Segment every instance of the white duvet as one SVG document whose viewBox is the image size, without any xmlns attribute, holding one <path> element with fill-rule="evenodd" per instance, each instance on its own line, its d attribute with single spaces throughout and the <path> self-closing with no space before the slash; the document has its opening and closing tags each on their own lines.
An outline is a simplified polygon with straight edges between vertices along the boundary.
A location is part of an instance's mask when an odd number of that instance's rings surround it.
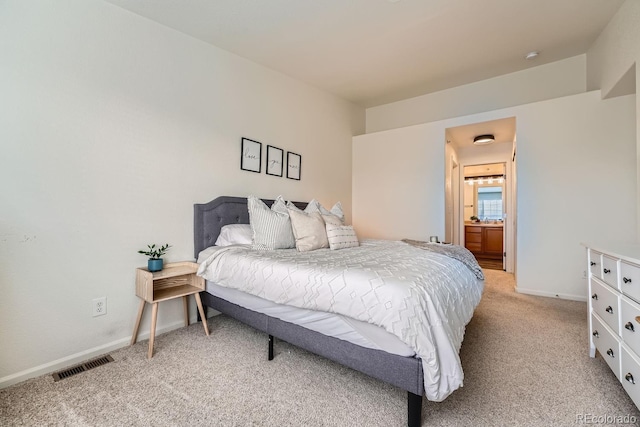
<svg viewBox="0 0 640 427">
<path fill-rule="evenodd" d="M 215 247 L 207 249 L 207 256 L 201 256 L 198 275 L 219 285 L 240 290 L 280 304 L 336 313 L 374 324 L 395 335 L 412 348 L 422 360 L 426 397 L 433 401 L 441 401 L 463 384 L 463 374 L 459 354 L 466 326 L 481 298 L 483 283 L 461 262 L 439 254 L 423 250 L 398 241 L 364 240 L 359 247 L 332 251 L 328 249 L 300 252 L 294 249 L 267 251 L 256 251 L 244 246 Z"/>
</svg>

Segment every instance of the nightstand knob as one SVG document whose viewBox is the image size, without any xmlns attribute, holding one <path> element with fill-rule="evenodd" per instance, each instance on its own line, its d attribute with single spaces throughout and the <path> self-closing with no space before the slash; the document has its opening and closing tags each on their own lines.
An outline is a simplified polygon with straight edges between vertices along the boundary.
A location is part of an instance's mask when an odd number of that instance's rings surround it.
<svg viewBox="0 0 640 427">
<path fill-rule="evenodd" d="M 610 269 L 606 269 L 606 268 L 603 270 L 605 274 L 609 274 L 611 271 Z"/>
<path fill-rule="evenodd" d="M 608 349 L 606 353 L 611 357 L 614 358 L 614 353 L 612 349 L 610 349 L 612 348 Z"/>
<path fill-rule="evenodd" d="M 607 312 L 611 314 L 613 314 L 613 308 L 610 306 L 609 306 L 604 310 Z"/>
<path fill-rule="evenodd" d="M 633 332 L 634 332 L 634 327 L 632 323 L 631 322 L 627 322 L 625 325 L 625 329 L 629 330 Z"/>
<path fill-rule="evenodd" d="M 595 266 L 596 264 L 596 262 L 592 261 L 590 262 L 590 266 Z"/>
<path fill-rule="evenodd" d="M 599 334 L 597 330 L 593 332 L 592 335 L 597 338 L 599 337 Z"/>
<path fill-rule="evenodd" d="M 625 379 L 632 384 L 635 384 L 635 382 L 632 374 L 631 373 L 627 373 L 625 376 Z"/>
<path fill-rule="evenodd" d="M 598 295 L 595 293 L 594 293 L 591 298 L 595 300 L 598 300 Z"/>
<path fill-rule="evenodd" d="M 633 282 L 632 281 L 632 279 L 625 277 L 623 277 L 623 281 L 625 284 Z"/>
</svg>

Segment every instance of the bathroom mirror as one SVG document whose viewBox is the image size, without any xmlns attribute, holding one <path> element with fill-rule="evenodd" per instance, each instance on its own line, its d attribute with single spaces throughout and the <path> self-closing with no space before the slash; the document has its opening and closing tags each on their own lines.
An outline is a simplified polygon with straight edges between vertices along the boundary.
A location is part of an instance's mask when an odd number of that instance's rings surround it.
<svg viewBox="0 0 640 427">
<path fill-rule="evenodd" d="M 502 221 L 504 217 L 504 194 L 505 184 L 503 170 L 504 164 L 493 164 L 491 165 L 465 166 L 464 205 L 464 218 L 465 222 L 471 221 L 471 217 L 476 217 L 482 221 Z"/>
</svg>

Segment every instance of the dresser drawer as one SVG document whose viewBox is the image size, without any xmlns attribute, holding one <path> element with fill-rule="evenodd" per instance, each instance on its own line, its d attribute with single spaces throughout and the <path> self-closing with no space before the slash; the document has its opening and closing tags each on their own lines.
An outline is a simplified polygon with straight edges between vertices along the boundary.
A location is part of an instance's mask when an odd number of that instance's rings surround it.
<svg viewBox="0 0 640 427">
<path fill-rule="evenodd" d="M 597 316 L 592 314 L 593 340 L 595 346 L 602 357 L 614 373 L 619 380 L 620 378 L 620 344 L 616 336 L 611 333 L 609 329 L 604 326 Z"/>
<path fill-rule="evenodd" d="M 591 249 L 589 251 L 590 267 L 590 271 L 592 275 L 601 279 L 602 279 L 602 254 Z"/>
<path fill-rule="evenodd" d="M 640 363 L 637 358 L 632 355 L 626 348 L 622 347 L 621 350 L 621 371 L 620 380 L 625 390 L 634 402 L 636 406 L 640 408 Z"/>
<path fill-rule="evenodd" d="M 637 265 L 631 264 L 625 261 L 621 261 L 620 266 L 620 290 L 631 298 L 639 302 L 640 302 L 640 269 Z"/>
<path fill-rule="evenodd" d="M 620 335 L 622 339 L 636 354 L 640 354 L 640 307 L 637 303 L 633 303 L 621 297 L 620 309 L 621 319 L 621 324 Z M 637 377 L 639 384 L 640 382 L 640 377 Z"/>
<path fill-rule="evenodd" d="M 602 278 L 604 282 L 616 289 L 618 289 L 618 260 L 605 255 L 602 255 Z"/>
<path fill-rule="evenodd" d="M 619 334 L 618 296 L 612 289 L 596 280 L 592 279 L 591 282 L 592 291 L 591 298 L 591 305 L 595 313 L 606 322 L 609 327 L 617 334 Z"/>
</svg>

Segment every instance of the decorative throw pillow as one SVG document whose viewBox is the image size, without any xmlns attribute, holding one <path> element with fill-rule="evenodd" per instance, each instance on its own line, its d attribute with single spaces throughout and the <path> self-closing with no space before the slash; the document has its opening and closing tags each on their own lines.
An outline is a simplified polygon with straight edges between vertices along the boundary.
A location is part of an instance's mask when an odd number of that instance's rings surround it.
<svg viewBox="0 0 640 427">
<path fill-rule="evenodd" d="M 305 210 L 305 212 L 314 212 L 318 211 L 324 216 L 328 216 L 332 215 L 336 217 L 340 220 L 341 224 L 344 224 L 345 217 L 342 209 L 341 202 L 337 202 L 329 211 L 321 205 L 316 199 L 312 199 Z"/>
<path fill-rule="evenodd" d="M 220 234 L 215 243 L 216 246 L 227 246 L 237 244 L 252 244 L 252 232 L 250 224 L 230 224 L 222 227 Z"/>
<path fill-rule="evenodd" d="M 250 225 L 252 230 L 252 248 L 259 250 L 286 249 L 295 247 L 295 241 L 286 204 L 281 196 L 278 197 L 270 209 L 263 201 L 254 196 L 248 196 L 248 208 L 250 221 Z"/>
<path fill-rule="evenodd" d="M 320 212 L 306 213 L 298 209 L 289 209 L 289 213 L 296 242 L 296 247 L 300 252 L 309 251 L 322 248 L 328 248 L 329 245 L 325 228 L 325 224 Z"/>
<path fill-rule="evenodd" d="M 343 221 L 337 216 L 332 214 L 327 215 L 323 214 L 322 215 L 323 220 L 326 224 L 330 224 L 338 226 L 340 226 L 344 225 Z"/>
<path fill-rule="evenodd" d="M 332 250 L 342 249 L 359 246 L 359 242 L 353 226 L 348 226 L 340 225 L 326 224 L 326 230 L 330 248 Z"/>
</svg>

